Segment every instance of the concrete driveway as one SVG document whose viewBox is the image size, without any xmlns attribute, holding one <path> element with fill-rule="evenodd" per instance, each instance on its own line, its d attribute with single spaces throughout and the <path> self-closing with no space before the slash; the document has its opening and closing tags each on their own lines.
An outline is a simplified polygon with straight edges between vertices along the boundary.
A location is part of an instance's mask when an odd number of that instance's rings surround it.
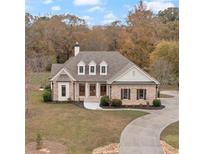
<svg viewBox="0 0 205 154">
<path fill-rule="evenodd" d="M 162 130 L 169 124 L 179 120 L 178 115 L 178 109 L 179 105 L 178 96 L 178 91 L 161 91 L 161 94 L 162 93 L 175 96 L 172 98 L 162 98 L 162 104 L 166 106 L 164 109 L 160 110 L 145 111 L 151 113 L 147 115 L 136 119 L 126 126 L 121 135 L 120 142 L 120 148 L 119 153 L 122 154 L 163 154 L 163 151 L 160 144 L 160 135 Z"/>
</svg>

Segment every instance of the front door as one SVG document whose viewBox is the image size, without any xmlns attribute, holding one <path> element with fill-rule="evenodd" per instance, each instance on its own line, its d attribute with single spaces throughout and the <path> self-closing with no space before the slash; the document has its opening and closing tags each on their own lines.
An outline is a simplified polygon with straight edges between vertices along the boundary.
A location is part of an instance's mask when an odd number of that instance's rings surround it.
<svg viewBox="0 0 205 154">
<path fill-rule="evenodd" d="M 90 84 L 90 96 L 96 96 L 96 84 Z"/>
<path fill-rule="evenodd" d="M 59 82 L 58 85 L 58 101 L 67 101 L 69 97 L 69 83 L 65 82 Z"/>
<path fill-rule="evenodd" d="M 100 87 L 100 94 L 101 96 L 105 96 L 106 94 L 106 88 L 107 90 L 106 84 L 101 84 Z"/>
</svg>

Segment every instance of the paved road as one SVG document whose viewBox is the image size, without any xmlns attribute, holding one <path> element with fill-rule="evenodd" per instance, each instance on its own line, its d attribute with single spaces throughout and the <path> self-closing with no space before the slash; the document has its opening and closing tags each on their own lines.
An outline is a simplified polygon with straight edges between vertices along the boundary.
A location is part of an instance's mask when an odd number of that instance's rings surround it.
<svg viewBox="0 0 205 154">
<path fill-rule="evenodd" d="M 172 95 L 175 97 L 171 98 L 164 98 L 160 100 L 162 100 L 162 104 L 166 106 L 165 108 L 161 110 L 149 111 L 151 113 L 147 115 L 136 119 L 126 126 L 121 135 L 120 142 L 120 149 L 119 153 L 122 154 L 163 154 L 163 151 L 160 144 L 160 134 L 163 129 L 168 125 L 173 122 L 178 121 L 178 101 L 178 91 L 162 91 L 161 93 Z"/>
</svg>

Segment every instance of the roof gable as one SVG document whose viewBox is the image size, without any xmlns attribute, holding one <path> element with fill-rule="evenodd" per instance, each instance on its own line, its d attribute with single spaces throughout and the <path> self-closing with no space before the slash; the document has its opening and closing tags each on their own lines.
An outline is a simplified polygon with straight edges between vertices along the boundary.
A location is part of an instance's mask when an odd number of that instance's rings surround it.
<svg viewBox="0 0 205 154">
<path fill-rule="evenodd" d="M 156 82 L 154 83 L 159 84 L 159 82 L 153 78 L 148 74 L 141 69 L 135 65 L 136 66 L 133 66 L 123 72 L 123 73 L 112 80 L 109 82 L 116 82 L 114 81 L 119 82 Z"/>
</svg>

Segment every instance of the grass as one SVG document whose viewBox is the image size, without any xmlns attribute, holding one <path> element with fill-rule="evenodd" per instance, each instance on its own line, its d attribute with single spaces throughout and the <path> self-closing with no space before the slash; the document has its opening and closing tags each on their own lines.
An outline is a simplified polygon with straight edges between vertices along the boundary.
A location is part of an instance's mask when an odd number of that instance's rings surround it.
<svg viewBox="0 0 205 154">
<path fill-rule="evenodd" d="M 58 142 L 62 144 L 66 145 L 69 154 L 90 154 L 94 148 L 107 144 L 119 142 L 121 132 L 127 124 L 138 117 L 148 114 L 144 112 L 132 111 L 96 111 L 83 109 L 76 106 L 72 104 L 48 104 L 42 102 L 42 93 L 44 92 L 38 90 L 42 82 L 48 77 L 48 73 L 35 73 L 31 75 L 30 84 L 27 92 L 29 105 L 28 106 L 28 111 L 30 116 L 26 120 L 26 143 L 34 142 L 38 133 L 42 134 L 43 139 Z"/>
<path fill-rule="evenodd" d="M 179 87 L 176 85 L 160 85 L 160 89 L 161 91 L 164 90 L 179 90 Z"/>
<path fill-rule="evenodd" d="M 170 98 L 175 97 L 170 95 L 165 94 L 160 94 L 160 98 Z"/>
<path fill-rule="evenodd" d="M 160 135 L 161 140 L 165 141 L 167 143 L 177 149 L 179 149 L 179 121 L 174 123 L 173 123 L 168 126 L 162 131 L 161 136 Z"/>
</svg>

